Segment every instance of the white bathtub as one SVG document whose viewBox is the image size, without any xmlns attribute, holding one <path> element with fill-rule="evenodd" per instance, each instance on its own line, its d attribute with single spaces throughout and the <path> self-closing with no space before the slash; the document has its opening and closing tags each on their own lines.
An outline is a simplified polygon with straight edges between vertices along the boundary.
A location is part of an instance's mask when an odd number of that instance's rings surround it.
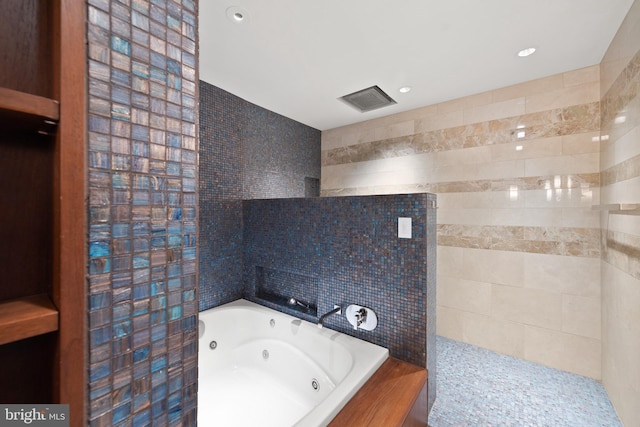
<svg viewBox="0 0 640 427">
<path fill-rule="evenodd" d="M 282 427 L 286 426 L 315 427 L 327 425 L 356 392 L 388 357 L 387 349 L 326 328 L 320 329 L 316 325 L 245 300 L 236 301 L 199 313 L 198 425 L 202 427 L 217 426 L 239 426 Z"/>
</svg>

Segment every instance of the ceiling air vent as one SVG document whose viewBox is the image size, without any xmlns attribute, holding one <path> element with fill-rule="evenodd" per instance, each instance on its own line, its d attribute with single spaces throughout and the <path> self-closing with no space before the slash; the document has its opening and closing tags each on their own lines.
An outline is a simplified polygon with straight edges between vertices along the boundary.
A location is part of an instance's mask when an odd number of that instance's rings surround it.
<svg viewBox="0 0 640 427">
<path fill-rule="evenodd" d="M 395 104 L 397 102 L 394 100 L 381 89 L 377 86 L 373 86 L 368 88 L 349 94 L 339 98 L 348 104 L 352 106 L 361 112 L 366 112 Z"/>
</svg>

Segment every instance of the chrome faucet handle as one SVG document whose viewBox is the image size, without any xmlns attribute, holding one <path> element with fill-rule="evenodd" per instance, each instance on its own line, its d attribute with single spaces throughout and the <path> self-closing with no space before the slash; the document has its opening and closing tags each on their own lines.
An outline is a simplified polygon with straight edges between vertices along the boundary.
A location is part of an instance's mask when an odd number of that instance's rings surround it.
<svg viewBox="0 0 640 427">
<path fill-rule="evenodd" d="M 353 327 L 354 330 L 363 330 L 370 331 L 376 328 L 378 323 L 377 315 L 372 309 L 358 305 L 349 305 L 346 309 L 345 315 L 348 321 Z"/>
</svg>

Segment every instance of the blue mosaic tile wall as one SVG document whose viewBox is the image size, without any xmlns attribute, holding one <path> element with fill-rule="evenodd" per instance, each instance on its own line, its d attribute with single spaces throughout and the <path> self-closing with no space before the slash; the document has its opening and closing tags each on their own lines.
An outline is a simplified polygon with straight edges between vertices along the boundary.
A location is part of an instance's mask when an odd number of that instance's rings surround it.
<svg viewBox="0 0 640 427">
<path fill-rule="evenodd" d="M 196 424 L 197 384 L 197 247 L 198 202 L 197 69 L 197 0 L 88 0 L 87 35 L 88 40 L 89 128 L 88 176 L 89 188 L 89 357 L 88 413 L 90 426 L 191 426 Z"/>
<path fill-rule="evenodd" d="M 243 100 L 208 83 L 200 81 L 199 97 L 200 101 L 200 148 L 199 207 L 200 211 L 199 262 L 199 306 L 201 310 L 235 300 L 242 297 L 241 257 L 242 249 L 242 223 L 241 219 L 242 199 L 242 139 L 241 124 L 244 120 L 243 107 Z"/>
<path fill-rule="evenodd" d="M 312 195 L 304 191 L 310 187 L 304 183 L 311 178 L 319 182 L 321 166 L 321 132 L 315 129 L 250 103 L 245 103 L 245 119 L 242 124 L 243 142 L 243 199 L 306 197 Z M 319 186 L 317 186 L 317 193 L 313 196 L 319 196 Z"/>
<path fill-rule="evenodd" d="M 259 107 L 208 83 L 200 81 L 200 98 L 199 205 L 200 209 L 199 308 L 203 310 L 243 297 L 242 270 L 242 199 L 277 197 L 302 197 L 319 194 L 320 160 L 320 132 L 314 129 Z"/>
<path fill-rule="evenodd" d="M 279 310 L 312 321 L 317 321 L 317 317 L 294 311 L 288 305 L 259 298 L 257 294 L 261 286 L 259 271 L 266 269 L 294 275 L 309 287 L 318 289 L 300 290 L 301 284 L 280 284 L 280 292 L 283 297 L 296 296 L 295 292 L 303 292 L 302 299 L 315 294 L 319 315 L 330 311 L 334 305 L 358 304 L 371 308 L 378 314 L 379 326 L 373 331 L 354 331 L 344 316 L 332 316 L 325 323 L 328 327 L 389 348 L 391 356 L 433 370 L 434 375 L 430 376 L 430 391 L 435 399 L 435 350 L 435 311 L 435 274 L 436 230 L 435 195 L 429 194 L 291 199 L 253 200 L 244 202 L 244 265 L 245 297 Z M 412 217 L 412 239 L 397 238 L 397 217 Z M 270 286 L 271 292 L 278 292 L 276 288 Z"/>
</svg>

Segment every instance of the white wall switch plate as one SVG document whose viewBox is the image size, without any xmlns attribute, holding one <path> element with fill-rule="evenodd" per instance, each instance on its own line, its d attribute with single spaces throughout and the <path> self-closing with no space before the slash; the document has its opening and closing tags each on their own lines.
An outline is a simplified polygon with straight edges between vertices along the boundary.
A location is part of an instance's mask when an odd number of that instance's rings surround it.
<svg viewBox="0 0 640 427">
<path fill-rule="evenodd" d="M 412 237 L 412 218 L 408 217 L 398 217 L 398 238 L 411 239 Z"/>
</svg>

